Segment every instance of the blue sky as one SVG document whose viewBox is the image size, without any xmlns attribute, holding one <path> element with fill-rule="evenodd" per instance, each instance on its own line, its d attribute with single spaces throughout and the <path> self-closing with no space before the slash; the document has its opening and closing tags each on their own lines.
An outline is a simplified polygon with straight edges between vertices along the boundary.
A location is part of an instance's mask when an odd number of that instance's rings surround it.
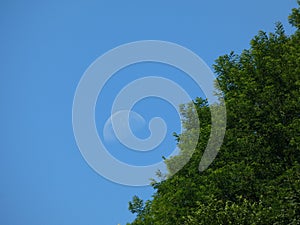
<svg viewBox="0 0 300 225">
<path fill-rule="evenodd" d="M 241 1 L 236 0 L 218 1 L 130 1 L 20 1 L 0 1 L 0 66 L 1 143 L 0 170 L 0 224 L 11 225 L 109 225 L 124 224 L 134 218 L 127 209 L 129 201 L 134 194 L 148 199 L 154 191 L 149 187 L 130 187 L 116 184 L 101 177 L 91 169 L 80 154 L 72 131 L 72 106 L 74 94 L 78 83 L 85 70 L 95 59 L 109 50 L 119 45 L 134 41 L 151 39 L 169 41 L 185 46 L 197 54 L 211 67 L 216 58 L 233 50 L 240 52 L 249 46 L 249 40 L 260 30 L 273 31 L 275 21 L 282 21 L 288 33 L 292 33 L 292 29 L 287 23 L 287 17 L 291 9 L 296 6 L 296 1 L 289 0 Z M 144 114 L 146 121 L 157 114 L 167 117 L 166 122 L 170 124 L 166 140 L 162 146 L 164 151 L 149 156 L 119 150 L 117 142 L 106 143 L 113 146 L 111 154 L 129 163 L 144 165 L 160 159 L 161 155 L 168 154 L 175 144 L 171 136 L 172 130 L 178 131 L 178 117 L 173 114 L 174 109 L 159 99 L 149 99 L 136 106 L 136 111 Z M 116 74 L 104 91 L 103 100 L 97 104 L 96 113 L 97 127 L 100 137 L 102 129 L 109 115 L 109 103 L 122 86 L 139 76 L 163 74 L 167 77 L 173 77 L 179 71 L 159 65 L 144 64 L 119 71 L 124 74 L 121 78 Z M 183 81 L 182 74 L 178 74 L 177 79 L 194 98 L 202 92 L 196 88 L 191 81 Z M 147 136 L 147 129 L 136 128 L 136 135 L 142 138 Z"/>
</svg>

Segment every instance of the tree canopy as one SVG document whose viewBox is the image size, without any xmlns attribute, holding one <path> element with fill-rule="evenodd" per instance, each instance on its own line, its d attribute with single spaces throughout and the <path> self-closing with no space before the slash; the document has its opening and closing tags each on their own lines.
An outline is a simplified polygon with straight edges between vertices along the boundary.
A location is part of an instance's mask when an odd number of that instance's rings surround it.
<svg viewBox="0 0 300 225">
<path fill-rule="evenodd" d="M 155 190 L 152 200 L 144 201 L 135 196 L 129 204 L 130 211 L 137 214 L 136 218 L 130 225 L 162 225 L 187 224 L 191 225 L 206 224 L 300 224 L 300 73 L 300 7 L 292 10 L 289 21 L 296 30 L 292 35 L 287 36 L 281 23 L 277 23 L 274 33 L 259 32 L 251 41 L 249 50 L 245 50 L 240 54 L 231 53 L 218 58 L 214 67 L 220 87 L 220 91 L 225 100 L 227 112 L 227 126 L 224 142 L 216 158 L 207 170 L 199 173 L 198 166 L 209 137 L 211 124 L 210 117 L 210 107 L 205 99 L 198 98 L 192 103 L 181 108 L 181 112 L 185 116 L 184 127 L 194 124 L 189 112 L 193 108 L 191 104 L 196 106 L 200 122 L 200 135 L 193 133 L 193 129 L 188 129 L 181 134 L 175 134 L 180 150 L 179 155 L 165 161 L 171 175 L 179 160 L 189 153 L 189 140 L 191 136 L 199 135 L 198 145 L 189 162 L 178 172 L 167 180 L 151 183 Z"/>
</svg>

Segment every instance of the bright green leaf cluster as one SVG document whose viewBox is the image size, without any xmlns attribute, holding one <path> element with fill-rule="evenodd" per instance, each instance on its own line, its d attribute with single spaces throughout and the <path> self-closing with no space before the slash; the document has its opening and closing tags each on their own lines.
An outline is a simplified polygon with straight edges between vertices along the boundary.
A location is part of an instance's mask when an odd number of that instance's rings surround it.
<svg viewBox="0 0 300 225">
<path fill-rule="evenodd" d="M 244 51 L 239 55 L 232 53 L 218 58 L 214 67 L 220 87 L 222 96 L 224 96 L 227 110 L 227 129 L 223 145 L 217 157 L 211 166 L 203 172 L 199 174 L 198 167 L 210 134 L 210 107 L 205 100 L 198 98 L 193 102 L 180 108 L 185 119 L 182 123 L 186 129 L 182 134 L 174 134 L 181 150 L 178 156 L 165 160 L 170 175 L 174 174 L 178 166 L 191 153 L 190 140 L 199 137 L 198 145 L 191 159 L 178 173 L 166 180 L 152 183 L 156 190 L 152 200 L 145 203 L 136 196 L 129 204 L 129 208 L 133 213 L 137 213 L 136 219 L 131 225 L 169 225 L 227 224 L 300 224 L 300 31 L 300 9 L 293 9 L 289 19 L 290 23 L 298 29 L 292 36 L 286 36 L 282 24 L 278 23 L 274 33 L 267 34 L 261 31 L 252 39 L 250 49 Z M 193 129 L 194 121 L 193 104 L 196 108 L 200 122 L 200 134 Z"/>
</svg>

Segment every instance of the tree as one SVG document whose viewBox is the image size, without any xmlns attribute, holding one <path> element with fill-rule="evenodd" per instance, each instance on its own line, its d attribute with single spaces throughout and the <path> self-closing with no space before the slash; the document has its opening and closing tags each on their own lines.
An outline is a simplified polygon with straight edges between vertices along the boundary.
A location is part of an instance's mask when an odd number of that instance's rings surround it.
<svg viewBox="0 0 300 225">
<path fill-rule="evenodd" d="M 152 183 L 156 190 L 152 200 L 147 202 L 147 205 L 141 208 L 136 219 L 132 224 L 155 224 L 159 225 L 180 224 L 300 224 L 300 55 L 300 8 L 293 9 L 288 21 L 297 29 L 293 35 L 287 36 L 281 23 L 277 23 L 274 33 L 267 34 L 261 30 L 252 40 L 250 49 L 244 51 L 239 55 L 232 53 L 218 58 L 214 67 L 222 94 L 225 99 L 227 111 L 227 128 L 224 142 L 220 151 L 213 164 L 206 170 L 199 173 L 198 166 L 210 133 L 210 107 L 205 100 L 197 98 L 193 103 L 196 107 L 200 121 L 200 135 L 191 129 L 175 136 L 181 151 L 179 155 L 165 161 L 171 175 L 173 171 L 189 153 L 189 137 L 199 136 L 198 145 L 189 162 L 175 175 L 164 181 Z M 183 122 L 185 126 L 192 125 L 195 118 L 190 116 L 191 105 L 181 107 L 181 112 L 186 118 Z"/>
</svg>

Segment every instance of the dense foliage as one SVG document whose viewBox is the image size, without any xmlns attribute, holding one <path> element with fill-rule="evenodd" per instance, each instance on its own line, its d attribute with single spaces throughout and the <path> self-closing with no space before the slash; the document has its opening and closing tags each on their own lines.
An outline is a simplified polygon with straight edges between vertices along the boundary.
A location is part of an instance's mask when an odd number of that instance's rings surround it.
<svg viewBox="0 0 300 225">
<path fill-rule="evenodd" d="M 297 29 L 293 35 L 287 36 L 282 26 L 279 22 L 274 33 L 267 34 L 261 31 L 251 42 L 250 50 L 245 50 L 239 55 L 233 53 L 223 56 L 216 60 L 215 70 L 222 94 L 225 99 L 227 111 L 227 126 L 225 138 L 219 154 L 211 166 L 203 172 L 199 173 L 198 168 L 200 160 L 210 134 L 210 110 L 206 101 L 199 98 L 193 102 L 196 106 L 200 120 L 200 132 L 198 145 L 190 161 L 177 173 L 169 179 L 159 182 L 152 182 L 153 186 L 156 190 L 152 200 L 144 201 L 135 196 L 129 204 L 129 210 L 137 215 L 133 225 L 214 224 L 300 224 L 300 53 L 300 9 L 293 9 L 288 21 Z M 198 135 L 187 129 L 185 133 L 176 136 L 181 151 L 179 155 L 165 161 L 171 174 L 175 164 L 188 152 L 188 137 Z M 186 119 L 183 125 L 190 126 L 195 118 L 190 118 L 191 104 L 181 108 Z"/>
</svg>

